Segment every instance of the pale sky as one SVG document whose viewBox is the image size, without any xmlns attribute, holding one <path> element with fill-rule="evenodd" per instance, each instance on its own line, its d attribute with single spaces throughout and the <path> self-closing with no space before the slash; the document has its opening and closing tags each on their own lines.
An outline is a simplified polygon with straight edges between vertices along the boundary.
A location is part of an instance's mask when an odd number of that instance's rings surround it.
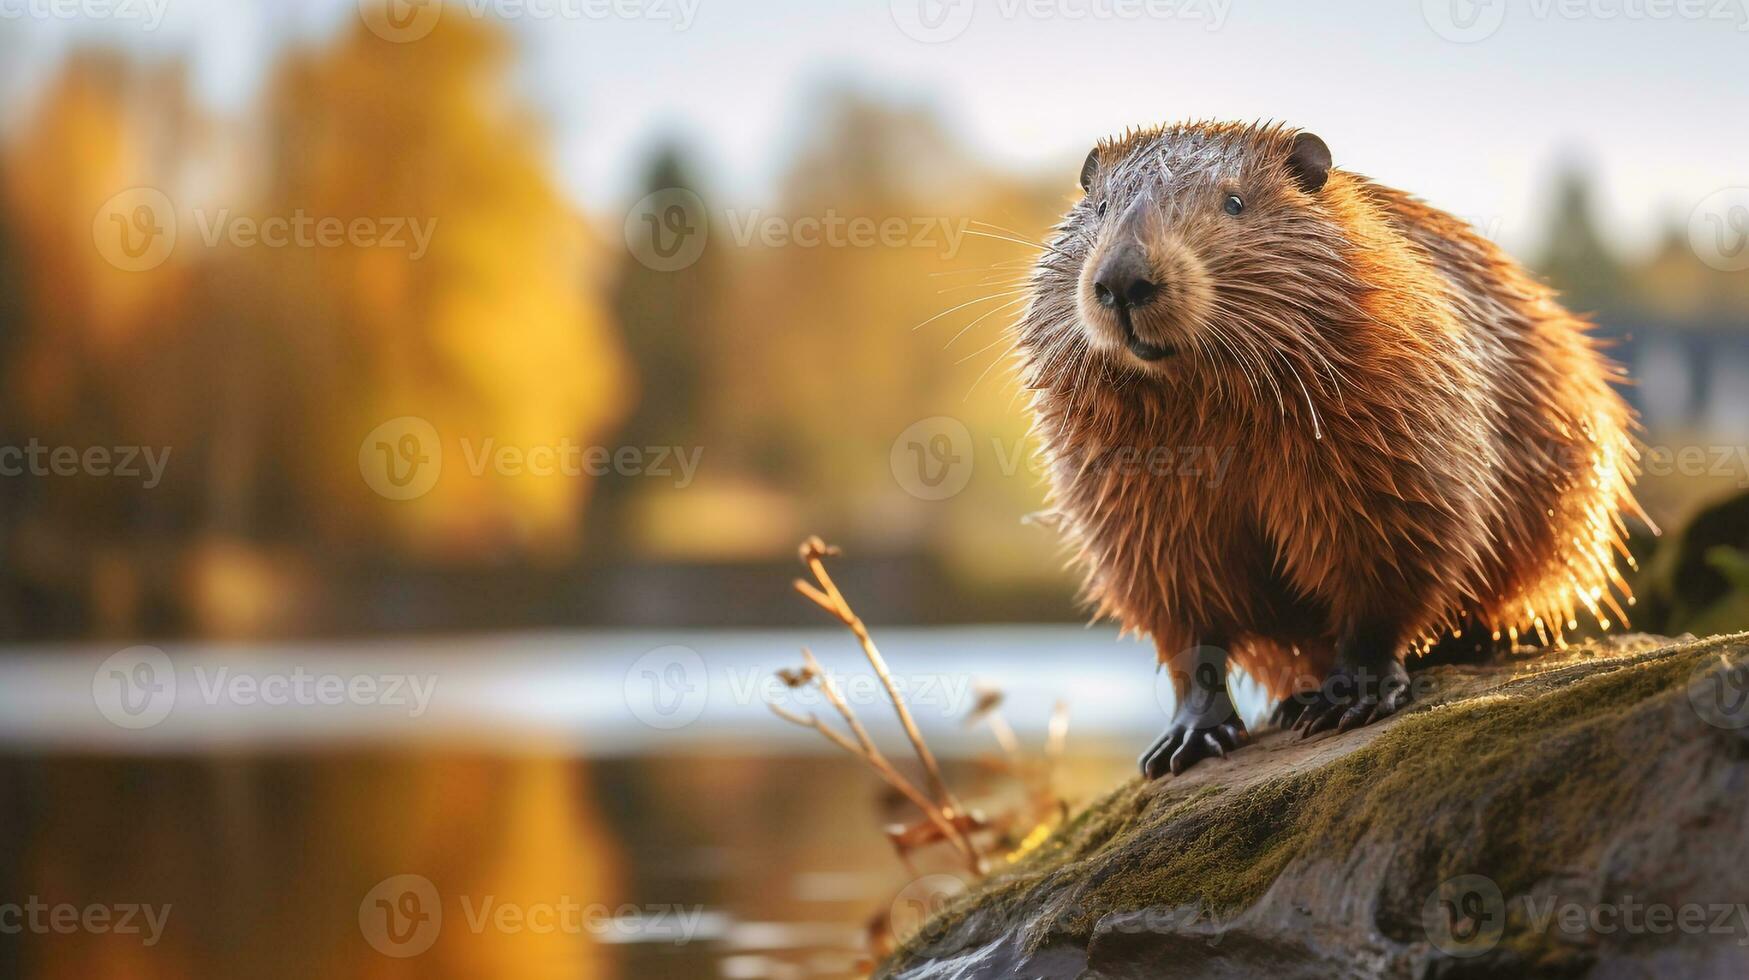
<svg viewBox="0 0 1749 980">
<path fill-rule="evenodd" d="M 824 82 L 844 82 L 934 108 L 974 151 L 1021 173 L 1062 172 L 1066 192 L 1090 143 L 1125 126 L 1189 117 L 1276 118 L 1323 135 L 1338 164 L 1409 190 L 1482 226 L 1512 249 L 1528 247 L 1540 230 L 1552 172 L 1563 158 L 1587 159 L 1598 179 L 1607 224 L 1625 245 L 1641 245 L 1660 214 L 1685 218 L 1695 203 L 1719 188 L 1749 184 L 1749 0 L 1156 0 L 455 0 L 442 16 L 503 16 L 519 39 L 524 57 L 516 81 L 551 126 L 555 171 L 580 206 L 610 214 L 625 206 L 651 144 L 676 132 L 707 162 L 715 193 L 751 206 L 768 196 L 811 94 Z M 276 46 L 293 37 L 319 37 L 360 15 L 354 0 L 0 0 L 6 110 L 14 110 L 46 67 L 78 38 L 102 38 L 146 54 L 185 53 L 194 61 L 202 97 L 221 110 L 247 105 Z M 135 4 L 135 20 L 32 16 L 41 6 Z M 937 44 L 917 40 L 919 10 L 940 13 Z M 616 3 L 638 17 L 589 16 Z M 142 24 L 160 4 L 165 16 L 154 31 Z"/>
</svg>

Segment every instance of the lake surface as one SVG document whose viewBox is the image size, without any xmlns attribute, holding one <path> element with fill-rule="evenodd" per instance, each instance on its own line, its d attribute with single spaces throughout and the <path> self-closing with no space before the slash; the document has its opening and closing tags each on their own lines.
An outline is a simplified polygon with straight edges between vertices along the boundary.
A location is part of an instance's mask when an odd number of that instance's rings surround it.
<svg viewBox="0 0 1749 980">
<path fill-rule="evenodd" d="M 942 856 L 922 855 L 913 873 L 895 857 L 880 828 L 907 815 L 869 771 L 812 733 L 777 720 L 764 702 L 830 718 L 831 709 L 767 679 L 812 647 L 892 759 L 910 756 L 855 643 L 842 631 L 545 633 L 357 643 L 12 649 L 0 667 L 0 935 L 0 976 L 207 976 L 782 978 L 855 976 L 867 922 L 919 877 L 955 870 Z M 877 636 L 898 684 L 962 796 L 974 801 L 1004 788 L 980 760 L 996 751 L 991 731 L 962 724 L 983 683 L 1005 691 L 1003 715 L 1026 747 L 1041 746 L 1053 704 L 1066 701 L 1071 722 L 1059 788 L 1081 801 L 1116 784 L 1166 716 L 1149 649 L 1094 628 L 1025 626 L 883 631 Z"/>
</svg>

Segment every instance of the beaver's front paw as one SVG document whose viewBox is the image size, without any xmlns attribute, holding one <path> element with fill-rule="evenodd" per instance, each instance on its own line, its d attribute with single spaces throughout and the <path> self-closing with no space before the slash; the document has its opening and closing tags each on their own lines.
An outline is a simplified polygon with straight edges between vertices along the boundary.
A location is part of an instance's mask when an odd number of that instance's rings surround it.
<svg viewBox="0 0 1749 980">
<path fill-rule="evenodd" d="M 1391 659 L 1376 667 L 1356 667 L 1341 665 L 1336 666 L 1319 689 L 1297 696 L 1307 700 L 1293 726 L 1304 738 L 1332 729 L 1344 732 L 1387 717 L 1407 706 L 1412 700 L 1408 675 L 1401 663 Z"/>
<path fill-rule="evenodd" d="M 1236 749 L 1248 739 L 1243 721 L 1235 716 L 1231 721 L 1217 726 L 1205 728 L 1188 727 L 1175 723 L 1166 730 L 1140 758 L 1140 768 L 1148 779 L 1155 779 L 1170 771 L 1175 776 L 1202 759 L 1214 756 L 1225 757 L 1228 750 Z"/>
<path fill-rule="evenodd" d="M 1194 660 L 1186 668 L 1181 657 L 1176 660 L 1173 678 L 1177 704 L 1167 730 L 1143 753 L 1139 762 L 1143 775 L 1154 780 L 1169 771 L 1176 775 L 1197 762 L 1213 755 L 1225 756 L 1227 751 L 1239 747 L 1247 738 L 1245 726 L 1233 704 L 1227 686 L 1227 656 L 1224 649 L 1213 644 L 1196 647 Z"/>
<path fill-rule="evenodd" d="M 1315 692 L 1309 691 L 1296 695 L 1291 695 L 1278 702 L 1271 712 L 1266 724 L 1268 728 L 1283 731 L 1293 729 L 1305 710 L 1309 699 Z"/>
</svg>

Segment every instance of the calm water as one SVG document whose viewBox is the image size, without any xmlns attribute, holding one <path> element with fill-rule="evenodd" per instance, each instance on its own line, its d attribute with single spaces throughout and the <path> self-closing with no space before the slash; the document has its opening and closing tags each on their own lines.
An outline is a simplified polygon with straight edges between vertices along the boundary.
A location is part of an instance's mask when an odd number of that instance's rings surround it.
<svg viewBox="0 0 1749 980">
<path fill-rule="evenodd" d="M 900 814 L 875 777 L 817 737 L 773 718 L 767 699 L 804 714 L 824 707 L 764 680 L 810 645 L 895 759 L 907 754 L 854 645 L 842 633 L 828 632 L 545 634 L 339 645 L 12 650 L 0 667 L 0 976 L 224 976 L 837 977 L 854 975 L 865 925 L 911 879 L 879 828 Z M 975 760 L 995 748 L 990 732 L 961 724 L 980 683 L 1000 683 L 1009 697 L 1003 712 L 1025 744 L 1039 745 L 1053 702 L 1069 702 L 1071 722 L 1063 789 L 1081 799 L 1116 783 L 1164 716 L 1147 650 L 1104 632 L 1057 626 L 883 632 L 878 638 L 918 718 L 969 799 L 1000 788 Z"/>
</svg>

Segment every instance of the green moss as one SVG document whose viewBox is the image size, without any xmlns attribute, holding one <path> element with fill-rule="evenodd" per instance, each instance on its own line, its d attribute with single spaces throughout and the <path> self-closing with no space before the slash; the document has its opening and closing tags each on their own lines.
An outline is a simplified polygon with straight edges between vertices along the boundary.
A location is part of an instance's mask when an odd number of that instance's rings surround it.
<svg viewBox="0 0 1749 980">
<path fill-rule="evenodd" d="M 1702 654 L 1695 653 L 1585 677 L 1555 691 L 1524 697 L 1497 695 L 1414 713 L 1363 748 L 1314 770 L 1269 780 L 1229 800 L 1212 802 L 1184 815 L 1178 807 L 1161 816 L 1161 831 L 1135 854 L 1133 873 L 1113 877 L 1088 896 L 1093 917 L 1114 909 L 1201 903 L 1217 914 L 1238 911 L 1256 900 L 1289 862 L 1316 846 L 1323 856 L 1343 856 L 1370 833 L 1394 840 L 1413 832 L 1456 843 L 1475 836 L 1465 828 L 1439 826 L 1459 819 L 1491 828 L 1478 853 L 1445 850 L 1435 876 L 1481 867 L 1514 869 L 1521 879 L 1499 881 L 1506 893 L 1533 883 L 1538 855 L 1579 853 L 1603 833 L 1595 816 L 1636 772 L 1663 732 L 1646 732 L 1646 740 L 1614 738 L 1615 715 L 1686 681 Z"/>
<path fill-rule="evenodd" d="M 1508 896 L 1525 892 L 1564 863 L 1592 853 L 1604 843 L 1609 826 L 1596 818 L 1648 777 L 1646 764 L 1679 735 L 1657 720 L 1700 665 L 1742 638 L 1722 638 L 1635 654 L 1593 650 L 1525 663 L 1515 671 L 1446 669 L 1432 673 L 1438 690 L 1362 747 L 1318 766 L 1245 782 L 1235 788 L 1207 785 L 1175 792 L 1170 781 L 1157 791 L 1135 780 L 1088 807 L 1018 866 L 991 880 L 948 913 L 956 918 L 976 909 L 1010 923 L 1026 920 L 1055 936 L 1086 940 L 1100 917 L 1112 911 L 1196 905 L 1215 915 L 1233 914 L 1256 902 L 1289 864 L 1302 859 L 1346 860 L 1362 842 L 1391 848 L 1391 881 L 1416 903 L 1443 878 L 1486 869 Z M 1049 937 L 1041 932 L 1029 937 L 1033 946 Z"/>
</svg>

